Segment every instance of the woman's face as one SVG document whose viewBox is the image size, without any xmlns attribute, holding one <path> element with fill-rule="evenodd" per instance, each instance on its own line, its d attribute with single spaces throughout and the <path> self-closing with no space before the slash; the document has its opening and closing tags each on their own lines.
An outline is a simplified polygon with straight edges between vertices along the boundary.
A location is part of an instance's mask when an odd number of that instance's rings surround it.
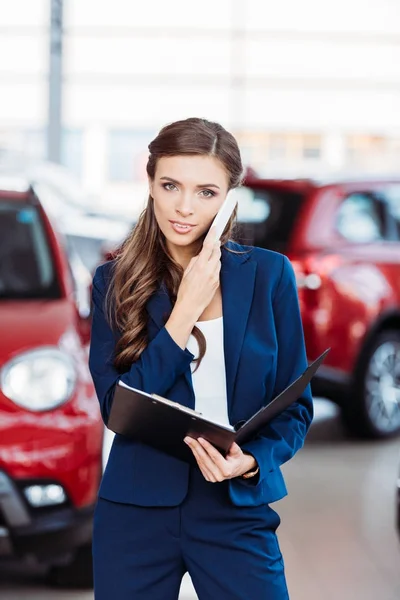
<svg viewBox="0 0 400 600">
<path fill-rule="evenodd" d="M 150 189 L 154 202 L 155 217 L 161 230 L 165 236 L 168 248 L 173 258 L 182 264 L 187 262 L 198 250 L 198 239 L 206 233 L 227 194 L 229 182 L 227 173 L 221 162 L 216 158 L 208 156 L 174 156 L 158 159 L 154 180 L 150 180 Z"/>
</svg>

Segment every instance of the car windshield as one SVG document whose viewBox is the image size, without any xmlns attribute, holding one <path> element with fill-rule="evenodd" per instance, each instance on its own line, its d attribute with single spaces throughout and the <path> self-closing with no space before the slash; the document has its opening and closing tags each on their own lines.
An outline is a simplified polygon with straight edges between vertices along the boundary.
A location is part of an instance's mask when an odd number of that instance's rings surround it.
<svg viewBox="0 0 400 600">
<path fill-rule="evenodd" d="M 32 206 L 0 199 L 0 299 L 43 298 L 53 298 L 58 296 L 58 287 L 51 253 L 40 216 L 36 208 Z"/>
<path fill-rule="evenodd" d="M 284 253 L 290 240 L 293 228 L 304 200 L 303 194 L 281 188 L 277 189 L 263 189 L 256 187 L 245 186 L 237 190 L 239 203 L 238 214 L 238 241 L 244 244 L 266 248 Z"/>
</svg>

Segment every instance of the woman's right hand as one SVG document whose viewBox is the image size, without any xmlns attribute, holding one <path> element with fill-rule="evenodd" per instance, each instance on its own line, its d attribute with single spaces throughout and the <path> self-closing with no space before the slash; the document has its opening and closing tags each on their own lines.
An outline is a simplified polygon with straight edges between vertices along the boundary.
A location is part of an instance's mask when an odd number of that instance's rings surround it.
<svg viewBox="0 0 400 600">
<path fill-rule="evenodd" d="M 215 228 L 212 227 L 204 240 L 202 249 L 198 255 L 192 258 L 184 273 L 177 295 L 176 305 L 182 308 L 186 314 L 193 314 L 194 322 L 197 321 L 200 316 L 212 300 L 220 284 L 221 254 L 221 244 L 219 240 L 215 241 Z"/>
</svg>

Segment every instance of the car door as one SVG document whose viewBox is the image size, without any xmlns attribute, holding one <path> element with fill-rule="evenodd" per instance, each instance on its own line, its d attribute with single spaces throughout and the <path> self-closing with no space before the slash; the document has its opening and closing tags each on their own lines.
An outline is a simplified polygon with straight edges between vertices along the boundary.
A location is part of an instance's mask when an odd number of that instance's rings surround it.
<svg viewBox="0 0 400 600">
<path fill-rule="evenodd" d="M 344 242 L 340 251 L 344 260 L 360 265 L 369 264 L 371 271 L 377 269 L 386 282 L 384 294 L 382 301 L 381 310 L 393 305 L 400 308 L 400 185 L 381 184 L 368 189 L 364 187 L 357 191 L 352 190 L 345 197 L 338 211 L 335 224 L 337 233 L 341 236 Z M 370 286 L 374 284 L 376 278 L 371 277 Z"/>
<path fill-rule="evenodd" d="M 329 323 L 325 331 L 327 335 L 325 342 L 341 350 L 333 353 L 331 359 L 337 368 L 351 372 L 365 339 L 374 324 L 384 313 L 400 307 L 400 245 L 397 229 L 385 195 L 382 190 L 360 186 L 359 191 L 350 185 L 348 189 L 344 188 L 343 200 L 337 210 L 334 225 L 336 240 L 334 251 L 336 257 L 335 268 L 329 276 L 329 281 L 326 287 L 326 299 L 329 298 Z M 338 339 L 346 342 L 338 344 Z"/>
<path fill-rule="evenodd" d="M 306 267 L 309 279 L 312 275 L 316 283 L 309 289 L 301 289 L 300 293 L 303 303 L 304 326 L 310 357 L 314 358 L 326 347 L 332 348 L 325 364 L 344 376 L 352 372 L 363 338 L 367 331 L 370 323 L 380 311 L 382 302 L 388 291 L 388 285 L 378 262 L 392 262 L 386 256 L 386 205 L 380 198 L 376 198 L 368 188 L 343 185 L 339 188 L 335 206 L 331 213 L 329 231 L 326 232 L 326 246 L 308 258 Z"/>
</svg>

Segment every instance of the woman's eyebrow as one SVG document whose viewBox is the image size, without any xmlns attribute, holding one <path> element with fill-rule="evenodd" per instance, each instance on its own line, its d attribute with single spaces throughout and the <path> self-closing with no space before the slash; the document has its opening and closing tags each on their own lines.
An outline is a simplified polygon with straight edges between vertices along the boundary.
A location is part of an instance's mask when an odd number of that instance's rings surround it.
<svg viewBox="0 0 400 600">
<path fill-rule="evenodd" d="M 214 188 L 219 189 L 221 188 L 217 185 L 212 183 L 207 183 L 209 184 L 200 184 L 195 187 L 200 188 Z M 173 183 L 177 185 L 182 185 L 180 182 L 170 177 L 164 176 L 159 178 L 161 179 L 159 180 L 165 180 Z"/>
</svg>

